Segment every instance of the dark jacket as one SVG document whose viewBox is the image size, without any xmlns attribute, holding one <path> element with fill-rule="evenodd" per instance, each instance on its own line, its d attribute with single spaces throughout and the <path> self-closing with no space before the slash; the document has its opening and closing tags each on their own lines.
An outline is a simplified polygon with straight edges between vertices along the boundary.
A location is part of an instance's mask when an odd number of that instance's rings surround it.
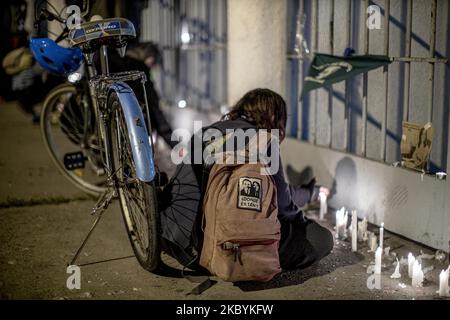
<svg viewBox="0 0 450 320">
<path fill-rule="evenodd" d="M 193 156 L 196 151 L 195 147 L 200 145 L 202 154 L 204 147 L 201 135 L 195 133 L 191 139 L 187 157 L 191 157 L 191 164 L 180 164 L 170 182 L 164 189 L 161 196 L 159 205 L 161 216 L 162 236 L 166 251 L 168 251 L 184 265 L 189 264 L 201 249 L 203 236 L 201 231 L 202 211 L 202 204 L 209 172 L 208 167 L 203 164 L 195 164 Z M 300 208 L 310 200 L 313 187 L 291 186 L 285 179 L 280 158 L 278 173 L 273 176 L 277 187 L 279 218 L 282 228 L 282 242 L 290 237 L 289 225 L 294 221 L 304 220 L 303 213 Z M 251 129 L 256 127 L 243 119 L 220 121 L 202 129 L 203 133 L 209 128 L 214 128 L 224 133 L 226 129 Z"/>
<path fill-rule="evenodd" d="M 292 221 L 297 218 L 298 215 L 302 216 L 303 214 L 300 208 L 302 207 L 310 201 L 312 194 L 314 185 L 304 186 L 294 186 L 289 184 L 285 179 L 281 157 L 279 159 L 279 171 L 273 176 L 277 187 L 278 207 L 279 212 L 278 217 L 281 222 L 286 221 Z M 243 119 L 238 119 L 231 121 L 220 121 L 213 124 L 210 127 L 216 128 L 223 132 L 227 129 L 244 129 L 255 128 L 252 124 Z M 196 169 L 201 173 L 201 165 Z"/>
</svg>

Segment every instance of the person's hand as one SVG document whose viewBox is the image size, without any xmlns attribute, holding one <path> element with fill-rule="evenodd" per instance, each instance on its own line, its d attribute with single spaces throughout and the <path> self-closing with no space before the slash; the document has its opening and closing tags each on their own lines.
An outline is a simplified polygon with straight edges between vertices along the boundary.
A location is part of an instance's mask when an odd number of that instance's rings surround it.
<svg viewBox="0 0 450 320">
<path fill-rule="evenodd" d="M 330 191 L 327 187 L 321 186 L 319 190 L 319 193 L 323 193 L 328 197 L 330 193 Z"/>
</svg>

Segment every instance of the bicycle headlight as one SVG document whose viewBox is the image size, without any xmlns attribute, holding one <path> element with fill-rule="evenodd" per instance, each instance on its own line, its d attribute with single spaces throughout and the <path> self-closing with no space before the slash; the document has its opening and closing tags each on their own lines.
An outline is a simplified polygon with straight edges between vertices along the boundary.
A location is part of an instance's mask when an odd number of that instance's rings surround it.
<svg viewBox="0 0 450 320">
<path fill-rule="evenodd" d="M 77 72 L 74 72 L 68 75 L 68 78 L 67 78 L 70 83 L 76 83 L 80 81 L 82 77 L 82 74 L 81 73 L 76 71 Z"/>
</svg>

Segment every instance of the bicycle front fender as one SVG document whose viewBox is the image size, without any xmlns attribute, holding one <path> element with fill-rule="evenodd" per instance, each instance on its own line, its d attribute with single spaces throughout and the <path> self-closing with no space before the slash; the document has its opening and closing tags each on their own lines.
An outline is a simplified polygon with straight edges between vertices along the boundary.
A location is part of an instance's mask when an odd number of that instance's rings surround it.
<svg viewBox="0 0 450 320">
<path fill-rule="evenodd" d="M 119 100 L 126 124 L 129 140 L 131 143 L 132 154 L 136 170 L 137 178 L 144 182 L 152 182 L 155 176 L 155 167 L 152 148 L 149 140 L 150 138 L 146 126 L 141 108 L 133 91 L 125 82 L 118 82 L 110 85 L 110 93 L 115 92 Z"/>
</svg>

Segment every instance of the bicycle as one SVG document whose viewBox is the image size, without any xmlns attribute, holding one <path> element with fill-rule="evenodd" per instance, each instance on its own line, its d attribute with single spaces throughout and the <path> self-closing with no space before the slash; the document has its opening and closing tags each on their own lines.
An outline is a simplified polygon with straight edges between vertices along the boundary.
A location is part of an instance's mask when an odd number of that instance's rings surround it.
<svg viewBox="0 0 450 320">
<path fill-rule="evenodd" d="M 142 108 L 127 81 L 140 81 L 144 87 L 146 76 L 143 72 L 133 71 L 118 73 L 109 73 L 108 60 L 108 49 L 116 49 L 124 56 L 127 42 L 136 36 L 133 24 L 122 17 L 81 23 L 77 27 L 67 31 L 65 35 L 73 47 L 81 50 L 90 79 L 86 83 L 91 102 L 81 103 L 83 109 L 77 109 L 78 115 L 72 114 L 70 118 L 82 117 L 83 128 L 73 132 L 64 133 L 72 142 L 85 144 L 91 154 L 86 159 L 103 170 L 104 178 L 100 197 L 92 212 L 97 216 L 86 238 L 69 264 L 73 265 L 106 209 L 113 199 L 118 196 L 125 226 L 135 255 L 141 266 L 146 270 L 153 271 L 159 268 L 161 251 L 159 240 L 159 221 L 157 213 L 156 182 L 159 174 L 153 158 L 153 142 L 151 136 L 151 126 L 147 100 L 144 89 L 144 103 Z M 63 158 L 64 166 L 72 171 L 83 167 L 85 160 L 84 153 L 65 153 Z M 63 85 L 55 89 L 53 95 L 49 95 L 47 102 L 55 97 L 69 100 L 74 97 L 74 88 Z M 94 58 L 94 54 L 98 54 L 101 72 L 97 74 Z M 43 11 L 45 18 L 61 19 Z"/>
</svg>

